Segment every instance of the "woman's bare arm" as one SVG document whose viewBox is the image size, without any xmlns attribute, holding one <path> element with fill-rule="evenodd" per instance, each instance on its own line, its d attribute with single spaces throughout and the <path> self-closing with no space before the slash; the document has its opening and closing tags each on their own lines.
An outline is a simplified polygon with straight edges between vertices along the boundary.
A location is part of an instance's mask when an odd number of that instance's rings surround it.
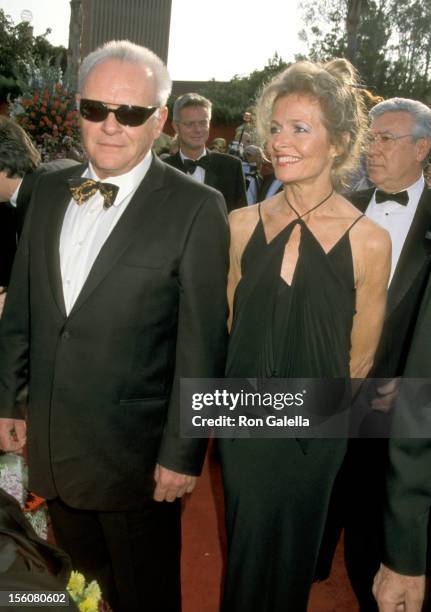
<svg viewBox="0 0 431 612">
<path fill-rule="evenodd" d="M 355 264 L 356 288 L 356 313 L 354 318 L 351 339 L 350 370 L 351 378 L 362 378 L 366 377 L 372 366 L 382 329 L 385 313 L 387 294 L 387 288 L 390 271 L 391 253 L 391 241 L 388 233 L 368 220 L 365 220 L 351 238 L 352 248 Z"/>
</svg>

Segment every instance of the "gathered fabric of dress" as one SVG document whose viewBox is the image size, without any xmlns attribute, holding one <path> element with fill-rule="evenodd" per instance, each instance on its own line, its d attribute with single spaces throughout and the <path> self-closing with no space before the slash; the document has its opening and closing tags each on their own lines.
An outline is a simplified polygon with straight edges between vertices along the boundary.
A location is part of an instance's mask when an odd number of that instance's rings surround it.
<svg viewBox="0 0 431 612">
<path fill-rule="evenodd" d="M 333 482 L 344 457 L 346 443 L 344 439 L 237 439 L 219 440 L 225 495 L 228 542 L 228 564 L 222 608 L 223 612 L 305 612 L 315 569 Z M 241 262 L 242 276 L 235 293 L 234 312 L 226 374 L 230 378 L 284 378 L 349 379 L 349 359 L 355 303 L 354 275 L 349 233 L 358 218 L 327 253 L 300 216 L 267 243 L 259 206 L 259 221 L 244 251 Z M 294 228 L 299 225 L 301 231 L 298 259 L 290 286 L 280 276 L 285 249 Z"/>
</svg>

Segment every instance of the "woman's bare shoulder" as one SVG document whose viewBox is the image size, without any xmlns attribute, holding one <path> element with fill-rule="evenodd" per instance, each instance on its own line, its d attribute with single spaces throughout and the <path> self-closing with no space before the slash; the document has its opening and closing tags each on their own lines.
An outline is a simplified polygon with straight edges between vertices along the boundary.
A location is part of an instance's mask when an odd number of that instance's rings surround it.
<svg viewBox="0 0 431 612">
<path fill-rule="evenodd" d="M 386 251 L 391 243 L 390 236 L 387 231 L 372 220 L 362 214 L 360 210 L 354 206 L 351 202 L 342 196 L 340 196 L 344 209 L 353 222 L 357 220 L 351 232 L 351 240 L 360 242 L 365 248 L 380 251 Z"/>
<path fill-rule="evenodd" d="M 352 238 L 356 238 L 361 241 L 364 248 L 369 253 L 379 254 L 384 253 L 389 253 L 391 248 L 391 239 L 388 231 L 380 226 L 372 220 L 365 216 L 363 216 L 356 225 L 352 234 Z"/>
<path fill-rule="evenodd" d="M 259 214 L 258 205 L 252 205 L 231 211 L 229 215 L 229 223 L 232 234 L 237 234 L 248 233 L 249 230 L 253 231 L 259 219 Z"/>
</svg>

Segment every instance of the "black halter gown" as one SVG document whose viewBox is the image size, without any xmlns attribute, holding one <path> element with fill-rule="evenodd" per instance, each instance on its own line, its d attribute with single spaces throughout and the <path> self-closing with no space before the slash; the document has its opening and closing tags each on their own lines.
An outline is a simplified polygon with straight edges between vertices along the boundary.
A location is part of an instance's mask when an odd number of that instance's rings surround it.
<svg viewBox="0 0 431 612">
<path fill-rule="evenodd" d="M 305 612 L 313 578 L 333 482 L 345 453 L 345 441 L 341 439 L 318 439 L 298 441 L 294 439 L 225 439 L 219 441 L 225 494 L 228 547 L 228 564 L 222 608 L 223 612 Z M 233 378 L 289 377 L 348 378 L 351 328 L 355 309 L 354 273 L 349 233 L 359 216 L 327 254 L 300 216 L 283 229 L 271 242 L 267 243 L 259 207 L 259 220 L 241 259 L 242 277 L 235 294 L 233 324 L 228 355 L 227 376 Z M 286 283 L 279 277 L 285 248 L 293 229 L 299 224 L 301 233 L 298 258 L 291 285 Z"/>
</svg>

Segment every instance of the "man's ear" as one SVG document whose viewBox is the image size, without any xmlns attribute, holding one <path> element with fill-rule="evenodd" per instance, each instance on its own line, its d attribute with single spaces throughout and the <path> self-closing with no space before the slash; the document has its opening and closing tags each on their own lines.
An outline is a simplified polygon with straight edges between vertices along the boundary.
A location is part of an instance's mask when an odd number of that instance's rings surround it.
<svg viewBox="0 0 431 612">
<path fill-rule="evenodd" d="M 165 105 L 156 110 L 157 116 L 157 121 L 156 128 L 157 138 L 161 133 L 162 131 L 168 116 L 168 109 Z"/>
<path fill-rule="evenodd" d="M 427 158 L 430 152 L 431 146 L 431 138 L 422 137 L 417 140 L 415 144 L 416 150 L 416 157 L 417 161 L 422 162 Z"/>
</svg>

